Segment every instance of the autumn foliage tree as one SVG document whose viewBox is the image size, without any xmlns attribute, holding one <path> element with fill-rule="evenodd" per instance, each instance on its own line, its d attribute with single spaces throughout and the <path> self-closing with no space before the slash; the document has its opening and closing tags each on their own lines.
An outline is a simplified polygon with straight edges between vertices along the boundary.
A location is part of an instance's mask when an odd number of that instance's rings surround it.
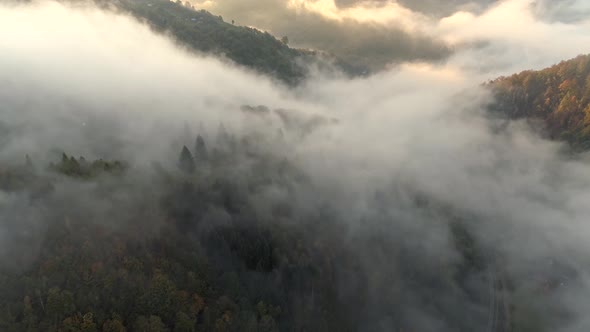
<svg viewBox="0 0 590 332">
<path fill-rule="evenodd" d="M 491 81 L 488 85 L 494 93 L 497 101 L 490 107 L 496 111 L 502 112 L 513 118 L 537 118 L 544 122 L 548 137 L 567 141 L 572 144 L 575 148 L 584 149 L 590 148 L 590 55 L 582 55 L 574 59 L 562 62 L 549 68 L 538 71 L 527 71 L 508 77 L 504 77 Z"/>
</svg>

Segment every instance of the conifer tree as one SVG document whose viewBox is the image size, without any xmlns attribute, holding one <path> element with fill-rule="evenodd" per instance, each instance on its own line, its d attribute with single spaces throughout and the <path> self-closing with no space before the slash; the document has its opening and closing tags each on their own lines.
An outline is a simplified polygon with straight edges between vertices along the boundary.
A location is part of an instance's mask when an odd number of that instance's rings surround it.
<svg viewBox="0 0 590 332">
<path fill-rule="evenodd" d="M 180 155 L 179 162 L 179 168 L 183 171 L 187 173 L 193 173 L 195 169 L 195 164 L 193 156 L 190 151 L 186 146 L 183 146 L 183 148 Z"/>
<path fill-rule="evenodd" d="M 209 157 L 208 156 L 206 145 L 204 140 L 202 136 L 198 135 L 195 142 L 195 149 L 194 147 L 195 157 L 201 160 L 205 160 Z"/>
</svg>

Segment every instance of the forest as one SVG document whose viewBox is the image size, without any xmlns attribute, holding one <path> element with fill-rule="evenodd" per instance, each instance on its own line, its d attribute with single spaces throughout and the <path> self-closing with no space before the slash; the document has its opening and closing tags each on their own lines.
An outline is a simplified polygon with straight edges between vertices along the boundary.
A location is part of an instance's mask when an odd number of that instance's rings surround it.
<svg viewBox="0 0 590 332">
<path fill-rule="evenodd" d="M 425 305 L 424 311 L 450 318 L 447 323 L 463 331 L 475 322 L 458 319 L 462 312 L 445 304 L 446 299 L 456 296 L 468 296 L 471 302 L 485 305 L 485 296 L 469 282 L 485 269 L 489 262 L 462 228 L 460 218 L 441 204 L 432 203 L 417 193 L 409 204 L 426 211 L 425 218 L 445 218 L 455 224 L 454 241 L 464 258 L 455 262 L 407 264 L 419 258 L 421 250 L 412 239 L 389 240 L 388 228 L 367 228 L 367 232 L 350 232 L 333 204 L 322 202 L 306 207 L 299 206 L 301 187 L 311 186 L 306 176 L 286 159 L 265 150 L 260 137 L 236 137 L 221 126 L 215 138 L 198 135 L 192 142 L 178 140 L 178 160 L 152 164 L 147 171 L 123 161 L 93 160 L 63 154 L 52 163 L 44 166 L 27 156 L 22 163 L 0 169 L 0 190 L 17 195 L 24 195 L 34 211 L 43 211 L 37 223 L 32 216 L 21 216 L 13 220 L 18 230 L 12 235 L 13 251 L 2 253 L 11 257 L 12 265 L 2 266 L 0 273 L 0 329 L 5 331 L 369 331 L 385 326 L 397 326 L 402 329 L 414 326 L 405 313 L 409 300 Z M 67 203 L 63 191 L 73 191 L 71 195 L 93 199 L 93 204 L 107 209 L 98 213 L 75 198 Z M 380 224 L 379 207 L 375 206 L 375 216 L 367 216 L 367 223 Z M 377 193 L 376 203 L 391 198 L 392 193 Z M 268 197 L 269 192 L 283 192 L 280 199 Z"/>
<path fill-rule="evenodd" d="M 590 147 L 590 55 L 581 55 L 573 59 L 564 61 L 549 68 L 538 71 L 526 71 L 507 77 L 503 77 L 490 81 L 487 85 L 493 90 L 496 100 L 492 106 L 492 110 L 499 111 L 514 119 L 537 119 L 542 122 L 545 134 L 550 138 L 569 142 L 575 149 L 586 150 Z"/>
<path fill-rule="evenodd" d="M 123 0 L 119 1 L 101 0 L 94 0 L 108 8 L 113 8 L 127 12 L 150 25 L 154 30 L 172 36 L 177 42 L 194 51 L 215 56 L 227 58 L 232 62 L 241 66 L 276 79 L 289 85 L 296 85 L 308 77 L 309 66 L 314 65 L 320 68 L 335 68 L 350 76 L 365 75 L 367 71 L 365 67 L 348 63 L 330 54 L 316 50 L 298 49 L 289 47 L 287 35 L 279 39 L 267 32 L 264 32 L 252 27 L 241 26 L 232 19 L 214 15 L 203 9 L 197 8 L 188 2 L 163 0 Z"/>
<path fill-rule="evenodd" d="M 290 48 L 287 36 L 279 38 L 176 0 L 96 0 L 103 8 L 85 7 L 74 0 L 70 3 L 0 8 L 0 22 L 22 33 L 0 41 L 7 48 L 0 55 L 0 118 L 0 331 L 97 332 L 201 332 L 326 331 L 379 332 L 441 331 L 524 332 L 585 331 L 590 290 L 586 233 L 590 179 L 587 150 L 590 145 L 590 56 L 580 56 L 547 69 L 498 78 L 466 92 L 468 78 L 456 80 L 447 64 L 405 63 L 366 78 L 363 70 L 322 52 Z M 52 24 L 34 27 L 22 17 Z M 330 67 L 330 75 L 317 74 L 321 66 Z M 577 152 L 563 156 L 568 144 Z"/>
</svg>

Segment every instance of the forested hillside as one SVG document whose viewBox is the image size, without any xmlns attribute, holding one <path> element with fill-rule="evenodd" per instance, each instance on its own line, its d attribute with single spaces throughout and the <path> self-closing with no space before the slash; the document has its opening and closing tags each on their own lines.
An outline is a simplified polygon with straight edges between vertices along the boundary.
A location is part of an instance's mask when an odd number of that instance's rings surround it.
<svg viewBox="0 0 590 332">
<path fill-rule="evenodd" d="M 152 27 L 156 31 L 167 34 L 184 46 L 196 51 L 224 57 L 239 65 L 246 67 L 280 80 L 291 85 L 296 84 L 306 77 L 309 65 L 331 66 L 351 75 L 362 74 L 367 69 L 349 64 L 331 55 L 316 51 L 297 49 L 288 46 L 288 36 L 282 36 L 280 40 L 268 33 L 249 27 L 241 26 L 231 18 L 224 18 L 195 7 L 188 2 L 163 0 L 94 0 L 103 6 L 117 9 L 129 13 Z"/>
<path fill-rule="evenodd" d="M 585 158 L 566 158 L 545 140 L 518 140 L 530 132 L 515 125 L 510 132 L 489 129 L 510 119 L 540 119 L 551 138 L 569 141 L 577 149 L 590 148 L 590 56 L 582 56 L 541 71 L 530 71 L 488 82 L 496 101 L 489 105 L 480 88 L 457 96 L 457 91 L 481 76 L 465 70 L 465 80 L 455 80 L 420 66 L 401 66 L 368 79 L 348 80 L 322 71 L 308 76 L 308 63 L 358 70 L 319 52 L 293 49 L 284 40 L 183 3 L 164 0 L 58 0 L 78 4 L 43 2 L 20 6 L 0 6 L 1 31 L 19 31 L 0 39 L 0 188 L 0 331 L 95 332 L 413 332 L 590 332 L 590 279 L 586 237 L 590 210 L 586 201 L 590 170 Z M 192 55 L 184 49 L 224 59 L 219 61 Z M 488 106 L 502 119 L 478 112 Z M 253 71 L 283 82 L 270 82 Z M 86 5 L 99 3 L 104 11 Z M 161 37 L 173 38 L 180 48 Z"/>
<path fill-rule="evenodd" d="M 538 71 L 527 71 L 508 77 L 502 77 L 490 82 L 489 85 L 493 90 L 498 101 L 492 106 L 494 110 L 502 112 L 513 118 L 537 118 L 544 122 L 547 135 L 553 139 L 564 140 L 572 144 L 575 148 L 584 149 L 590 148 L 590 55 L 582 55 L 574 59 L 562 62 L 549 68 Z"/>
<path fill-rule="evenodd" d="M 303 78 L 305 69 L 296 62 L 305 55 L 301 52 L 290 48 L 284 43 L 267 33 L 251 28 L 234 25 L 225 21 L 222 17 L 214 15 L 204 10 L 196 10 L 179 2 L 173 2 L 166 0 L 121 0 L 117 5 L 140 19 L 144 20 L 155 29 L 162 32 L 169 32 L 175 39 L 198 51 L 223 55 L 239 64 L 252 68 L 263 73 L 272 75 L 292 84 Z"/>
<path fill-rule="evenodd" d="M 391 229 L 380 224 L 390 218 L 377 202 L 396 200 L 395 193 L 381 193 L 365 219 L 366 229 L 350 233 L 337 208 L 328 202 L 302 203 L 301 188 L 312 186 L 307 177 L 287 159 L 261 149 L 265 142 L 255 137 L 236 137 L 221 128 L 215 140 L 200 136 L 180 149 L 178 159 L 154 164 L 148 172 L 139 165 L 132 166 L 122 161 L 90 160 L 65 154 L 47 166 L 28 158 L 21 163 L 3 164 L 0 169 L 0 192 L 10 193 L 10 197 L 28 197 L 29 213 L 13 219 L 15 232 L 11 235 L 9 252 L 2 252 L 13 264 L 0 267 L 0 331 L 159 331 L 364 331 L 381 330 L 381 326 L 396 326 L 403 330 L 420 324 L 411 318 L 415 306 L 426 314 L 449 319 L 443 324 L 465 331 L 485 318 L 477 308 L 486 305 L 486 296 L 470 284 L 485 269 L 486 261 L 457 221 L 453 241 L 463 257 L 452 262 L 426 259 L 424 250 L 413 238 L 401 238 Z M 429 203 L 417 197 L 411 205 L 425 209 L 423 218 L 440 219 L 445 213 Z M 461 309 L 444 304 L 449 298 L 467 297 L 474 306 Z M 459 318 L 466 310 L 474 315 L 468 320 Z M 414 217 L 406 221 L 401 214 L 396 222 L 415 222 Z"/>
</svg>

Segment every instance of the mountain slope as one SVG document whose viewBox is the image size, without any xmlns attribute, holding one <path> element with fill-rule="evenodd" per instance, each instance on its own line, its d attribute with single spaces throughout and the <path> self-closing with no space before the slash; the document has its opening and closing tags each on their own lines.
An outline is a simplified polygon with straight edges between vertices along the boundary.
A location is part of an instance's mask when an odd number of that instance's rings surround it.
<svg viewBox="0 0 590 332">
<path fill-rule="evenodd" d="M 496 103 L 492 104 L 492 109 L 506 113 L 510 118 L 536 118 L 544 122 L 547 135 L 552 139 L 565 140 L 578 149 L 590 149 L 590 55 L 582 55 L 575 58 L 539 71 L 526 71 L 507 77 L 502 77 L 488 83 L 496 97 Z"/>
<path fill-rule="evenodd" d="M 118 3 L 119 7 L 131 13 L 138 18 L 144 20 L 157 31 L 167 31 L 179 41 L 198 51 L 222 54 L 237 63 L 254 69 L 260 72 L 272 75 L 292 84 L 304 76 L 304 69 L 297 64 L 297 59 L 303 56 L 302 52 L 291 48 L 268 33 L 263 32 L 250 28 L 237 26 L 224 22 L 222 18 L 214 15 L 204 10 L 196 10 L 180 4 L 166 0 L 122 0 Z"/>
<path fill-rule="evenodd" d="M 183 5 L 181 1 L 174 2 L 167 0 L 93 0 L 100 5 L 116 9 L 130 14 L 149 25 L 156 31 L 167 34 L 180 43 L 195 51 L 224 57 L 237 64 L 278 79 L 290 85 L 294 85 L 304 79 L 308 73 L 307 65 L 314 64 L 321 68 L 333 67 L 351 75 L 356 75 L 366 72 L 366 69 L 349 64 L 331 55 L 321 52 L 291 48 L 287 45 L 286 41 L 279 40 L 269 33 L 248 27 L 240 26 L 225 22 L 221 16 L 216 16 L 205 10 L 196 9 L 189 4 Z"/>
</svg>

